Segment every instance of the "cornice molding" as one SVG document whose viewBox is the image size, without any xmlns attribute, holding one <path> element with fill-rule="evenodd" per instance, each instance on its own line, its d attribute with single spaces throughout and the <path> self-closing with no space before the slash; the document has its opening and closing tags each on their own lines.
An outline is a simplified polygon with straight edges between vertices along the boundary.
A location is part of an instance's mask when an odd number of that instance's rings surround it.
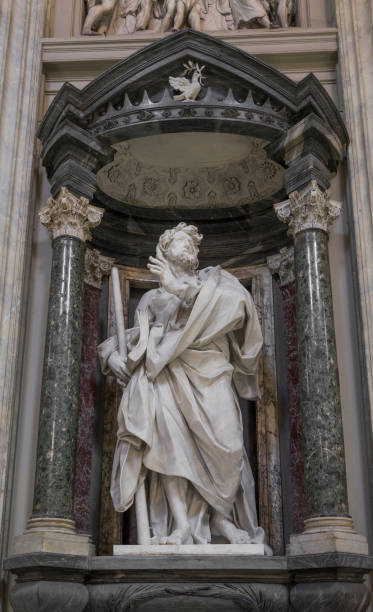
<svg viewBox="0 0 373 612">
<path fill-rule="evenodd" d="M 303 73 L 309 70 L 310 66 L 314 69 L 334 69 L 337 56 L 337 28 L 313 29 L 312 28 L 295 28 L 268 30 L 245 30 L 210 33 L 217 39 L 233 45 L 246 52 L 254 55 L 281 70 L 293 70 L 298 69 Z M 148 45 L 164 38 L 167 34 L 159 34 L 138 32 L 130 36 L 87 37 L 83 36 L 65 39 L 59 38 L 42 38 L 42 61 L 46 72 L 76 71 L 77 66 L 81 63 L 82 73 L 86 70 L 91 77 L 93 69 L 96 75 L 117 61 L 125 58 Z"/>
</svg>

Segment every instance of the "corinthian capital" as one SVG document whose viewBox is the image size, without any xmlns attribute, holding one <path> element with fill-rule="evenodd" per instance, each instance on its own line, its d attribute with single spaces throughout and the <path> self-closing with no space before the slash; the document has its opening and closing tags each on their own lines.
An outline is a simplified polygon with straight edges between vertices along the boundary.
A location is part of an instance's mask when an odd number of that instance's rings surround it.
<svg viewBox="0 0 373 612">
<path fill-rule="evenodd" d="M 295 191 L 289 194 L 289 200 L 275 204 L 275 211 L 279 220 L 289 225 L 289 233 L 295 237 L 299 232 L 309 229 L 320 229 L 327 232 L 329 227 L 340 214 L 342 203 L 332 200 L 331 201 L 328 193 L 321 191 L 315 179 L 301 192 Z"/>
<path fill-rule="evenodd" d="M 85 283 L 97 288 L 101 288 L 103 275 L 109 275 L 115 260 L 111 258 L 101 255 L 100 251 L 96 249 L 87 249 L 85 255 L 85 275 L 84 279 Z"/>
<path fill-rule="evenodd" d="M 52 234 L 53 239 L 62 236 L 70 236 L 75 237 L 85 242 L 91 239 L 90 229 L 98 225 L 101 221 L 105 209 L 103 209 L 90 205 L 88 198 L 74 196 L 66 187 L 62 187 L 56 200 L 49 198 L 46 206 L 40 210 L 39 215 L 41 222 Z"/>
<path fill-rule="evenodd" d="M 280 249 L 278 254 L 272 256 L 267 258 L 267 264 L 270 271 L 273 275 L 278 274 L 280 281 L 280 285 L 285 285 L 293 281 L 294 281 L 294 247 L 284 247 Z"/>
</svg>

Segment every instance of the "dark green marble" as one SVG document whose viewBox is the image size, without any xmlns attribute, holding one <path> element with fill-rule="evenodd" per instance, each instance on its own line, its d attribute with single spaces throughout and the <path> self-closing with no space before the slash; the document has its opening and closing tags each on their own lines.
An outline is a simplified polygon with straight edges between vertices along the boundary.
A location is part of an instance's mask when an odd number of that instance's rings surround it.
<svg viewBox="0 0 373 612">
<path fill-rule="evenodd" d="M 316 229 L 302 232 L 297 235 L 295 243 L 295 260 L 297 307 L 297 326 L 299 353 L 299 366 L 303 427 L 306 488 L 308 517 L 342 515 L 348 514 L 343 434 L 332 301 L 328 249 L 328 236 L 324 231 Z"/>
<path fill-rule="evenodd" d="M 82 305 L 85 245 L 81 240 L 68 236 L 63 236 L 53 240 L 53 253 L 46 342 L 45 347 L 37 460 L 36 479 L 32 518 L 43 517 L 73 518 L 73 483 L 75 468 L 75 455 L 78 413 L 78 403 L 81 351 Z"/>
</svg>

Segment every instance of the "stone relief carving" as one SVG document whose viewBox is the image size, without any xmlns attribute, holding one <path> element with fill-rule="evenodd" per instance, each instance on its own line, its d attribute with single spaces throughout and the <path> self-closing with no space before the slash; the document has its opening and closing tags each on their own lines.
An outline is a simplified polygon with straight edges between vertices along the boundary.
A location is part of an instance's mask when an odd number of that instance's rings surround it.
<svg viewBox="0 0 373 612">
<path fill-rule="evenodd" d="M 200 67 L 198 63 L 194 63 L 191 59 L 184 66 L 185 70 L 180 77 L 169 77 L 169 83 L 173 89 L 181 92 L 181 94 L 175 95 L 173 97 L 175 101 L 192 101 L 196 99 L 200 91 L 205 77 L 201 76 L 205 66 Z M 191 74 L 191 78 L 189 79 L 185 77 Z"/>
<path fill-rule="evenodd" d="M 127 34 L 145 30 L 157 32 L 177 31 L 184 27 L 190 27 L 196 30 L 208 31 L 233 30 L 244 28 L 257 28 L 286 27 L 294 25 L 295 17 L 295 0 L 85 0 L 87 12 L 82 31 L 82 35 Z"/>
<path fill-rule="evenodd" d="M 91 600 L 92 612 L 102 612 L 102 591 L 107 592 L 107 606 L 104 612 L 131 612 L 145 605 L 149 611 L 164 609 L 168 602 L 173 609 L 177 601 L 181 610 L 202 610 L 214 609 L 214 605 L 218 602 L 225 602 L 225 609 L 234 612 L 239 610 L 267 612 L 288 612 L 288 591 L 286 585 L 236 583 L 212 584 L 166 584 L 139 584 L 100 586 L 100 596 L 95 595 L 96 588 L 91 589 Z M 210 605 L 207 605 L 206 599 L 210 601 Z M 148 607 L 152 602 L 152 607 Z"/>
<path fill-rule="evenodd" d="M 294 247 L 284 247 L 280 249 L 278 254 L 272 256 L 267 258 L 267 264 L 270 271 L 272 275 L 277 274 L 280 280 L 280 284 L 284 285 L 294 281 L 295 280 L 294 271 Z"/>
<path fill-rule="evenodd" d="M 249 204 L 270 196 L 280 190 L 283 184 L 283 171 L 279 165 L 269 160 L 263 147 L 264 142 L 254 138 L 248 144 L 246 158 L 237 163 L 201 168 L 172 168 L 158 165 L 150 166 L 136 159 L 128 142 L 114 145 L 117 150 L 114 161 L 100 170 L 97 176 L 100 189 L 120 201 L 138 206 L 150 208 L 203 208 L 218 207 L 225 208 Z"/>
<path fill-rule="evenodd" d="M 149 494 L 143 497 L 142 522 L 137 521 L 139 540 L 146 523 L 150 522 L 152 545 L 210 544 L 214 535 L 232 544 L 260 544 L 259 548 L 253 549 L 254 554 L 273 553 L 265 543 L 265 534 L 257 521 L 254 478 L 244 449 L 242 421 L 237 409 L 237 395 L 253 401 L 259 397 L 258 371 L 263 339 L 257 313 L 252 297 L 234 276 L 218 267 L 198 270 L 198 251 L 202 237 L 195 226 L 180 222 L 175 228 L 167 230 L 160 236 L 154 257 L 149 257 L 148 269 L 159 279 L 160 287 L 146 292 L 137 308 L 134 327 L 125 333 L 118 321 L 117 335 L 109 338 L 98 347 L 103 374 L 113 374 L 125 387 L 118 414 L 118 440 L 113 463 L 111 493 L 115 509 L 124 513 L 135 501 L 137 510 L 139 492 L 145 482 Z M 116 311 L 121 312 L 121 304 L 116 303 Z"/>
<path fill-rule="evenodd" d="M 78 238 L 83 241 L 91 240 L 90 229 L 100 224 L 104 211 L 103 209 L 90 205 L 88 198 L 74 196 L 66 187 L 62 187 L 56 200 L 49 198 L 46 206 L 40 210 L 39 215 L 41 222 L 52 234 L 53 239 L 66 235 Z"/>
<path fill-rule="evenodd" d="M 100 289 L 102 285 L 102 280 L 105 275 L 109 275 L 115 260 L 112 258 L 101 255 L 100 250 L 87 248 L 85 255 L 85 271 L 84 282 L 96 288 Z"/>
<path fill-rule="evenodd" d="M 331 200 L 328 192 L 321 191 L 315 179 L 307 187 L 300 192 L 296 191 L 289 194 L 289 200 L 274 205 L 276 214 L 280 221 L 288 224 L 289 228 L 288 233 L 293 236 L 304 230 L 311 229 L 320 229 L 327 232 L 330 225 L 332 225 L 339 215 L 342 207 L 341 202 Z"/>
</svg>

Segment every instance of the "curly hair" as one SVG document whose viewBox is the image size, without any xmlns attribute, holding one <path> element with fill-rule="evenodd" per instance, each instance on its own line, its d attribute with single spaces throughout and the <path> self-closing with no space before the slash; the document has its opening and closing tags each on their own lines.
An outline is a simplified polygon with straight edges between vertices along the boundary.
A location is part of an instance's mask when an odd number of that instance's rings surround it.
<svg viewBox="0 0 373 612">
<path fill-rule="evenodd" d="M 198 269 L 198 259 L 199 245 L 202 240 L 203 235 L 198 233 L 198 228 L 193 225 L 188 225 L 184 222 L 180 222 L 175 228 L 169 229 L 162 233 L 160 237 L 159 236 L 158 246 L 161 251 L 163 255 L 166 255 L 169 247 L 177 232 L 181 231 L 189 235 L 192 240 L 194 253 L 193 269 Z"/>
</svg>

